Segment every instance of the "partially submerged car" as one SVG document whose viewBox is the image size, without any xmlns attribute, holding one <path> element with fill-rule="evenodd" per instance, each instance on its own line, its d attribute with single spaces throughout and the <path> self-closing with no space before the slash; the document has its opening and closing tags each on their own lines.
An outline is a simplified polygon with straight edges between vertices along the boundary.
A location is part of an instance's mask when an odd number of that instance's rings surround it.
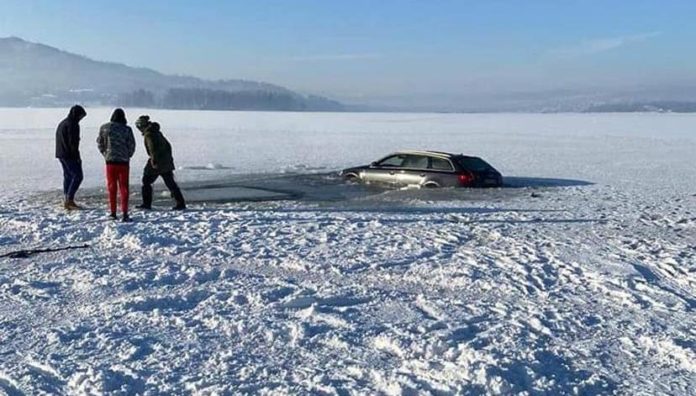
<svg viewBox="0 0 696 396">
<path fill-rule="evenodd" d="M 501 187 L 503 183 L 502 175 L 482 158 L 435 151 L 400 151 L 389 155 L 368 165 L 350 168 L 342 170 L 339 174 L 346 180 L 356 182 L 382 184 L 395 187 L 414 186 L 426 188 L 449 187 Z"/>
</svg>

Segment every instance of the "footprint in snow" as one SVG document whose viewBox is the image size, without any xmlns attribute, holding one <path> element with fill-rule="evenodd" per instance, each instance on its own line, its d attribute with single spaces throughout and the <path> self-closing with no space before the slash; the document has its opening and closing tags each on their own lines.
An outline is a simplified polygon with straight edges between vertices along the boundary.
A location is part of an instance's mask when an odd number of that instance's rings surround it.
<svg viewBox="0 0 696 396">
<path fill-rule="evenodd" d="M 371 299 L 366 297 L 336 296 L 322 298 L 311 296 L 300 296 L 289 301 L 283 304 L 283 308 L 296 309 L 304 309 L 314 305 L 321 307 L 351 307 L 367 303 L 371 301 Z"/>
</svg>

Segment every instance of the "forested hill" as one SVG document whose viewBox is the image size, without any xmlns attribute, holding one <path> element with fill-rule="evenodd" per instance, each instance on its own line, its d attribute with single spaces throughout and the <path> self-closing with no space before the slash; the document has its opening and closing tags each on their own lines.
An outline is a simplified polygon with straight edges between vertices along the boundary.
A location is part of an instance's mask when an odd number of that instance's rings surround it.
<svg viewBox="0 0 696 396">
<path fill-rule="evenodd" d="M 277 85 L 260 82 L 241 80 L 208 80 L 187 76 L 166 75 L 150 69 L 132 67 L 122 64 L 97 61 L 41 44 L 28 42 L 19 38 L 0 38 L 0 106 L 21 107 L 31 106 L 40 107 L 66 106 L 76 103 L 91 105 L 111 105 L 185 109 L 236 110 L 325 111 L 339 111 L 344 108 L 340 103 L 323 97 L 301 94 Z"/>
</svg>

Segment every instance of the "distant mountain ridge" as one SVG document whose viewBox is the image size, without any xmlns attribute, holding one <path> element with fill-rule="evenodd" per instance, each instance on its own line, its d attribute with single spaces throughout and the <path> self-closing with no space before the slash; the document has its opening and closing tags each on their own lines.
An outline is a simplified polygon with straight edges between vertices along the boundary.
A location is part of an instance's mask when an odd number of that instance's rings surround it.
<svg viewBox="0 0 696 396">
<path fill-rule="evenodd" d="M 210 80 L 189 76 L 169 75 L 147 68 L 133 67 L 118 63 L 98 61 L 43 44 L 29 42 L 17 37 L 0 38 L 0 106 L 13 107 L 63 107 L 78 103 L 89 105 L 214 110 L 328 111 L 443 112 L 468 113 L 521 112 L 541 113 L 579 112 L 696 112 L 696 84 L 640 86 L 612 90 L 599 88 L 575 89 L 566 88 L 544 91 L 500 92 L 484 90 L 445 94 L 388 96 L 381 98 L 344 98 L 346 104 L 320 96 L 302 94 L 275 84 L 237 79 Z"/>
<path fill-rule="evenodd" d="M 625 112 L 650 112 L 673 113 L 691 113 L 696 112 L 696 102 L 692 101 L 653 101 L 651 102 L 631 102 L 613 103 L 593 105 L 584 111 L 597 113 L 608 112 L 616 113 Z"/>
<path fill-rule="evenodd" d="M 173 108 L 200 109 L 322 111 L 339 111 L 344 109 L 341 103 L 323 97 L 301 94 L 277 85 L 261 82 L 242 80 L 207 80 L 189 76 L 167 75 L 151 69 L 133 67 L 118 63 L 98 61 L 42 44 L 29 42 L 17 37 L 0 38 L 0 106 L 65 106 L 77 102 L 93 105 L 122 105 Z"/>
</svg>

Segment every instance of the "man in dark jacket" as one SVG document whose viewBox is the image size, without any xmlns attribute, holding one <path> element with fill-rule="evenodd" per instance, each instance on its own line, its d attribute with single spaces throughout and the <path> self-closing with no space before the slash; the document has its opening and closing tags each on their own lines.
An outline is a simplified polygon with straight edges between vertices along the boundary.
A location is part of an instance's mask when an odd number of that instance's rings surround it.
<svg viewBox="0 0 696 396">
<path fill-rule="evenodd" d="M 131 222 L 128 212 L 129 190 L 129 162 L 135 151 L 135 141 L 132 130 L 127 124 L 125 113 L 122 108 L 116 108 L 111 117 L 111 121 L 101 126 L 97 140 L 98 149 L 105 159 L 106 165 L 106 172 L 107 186 L 111 216 L 112 219 L 116 220 L 117 200 L 117 192 L 120 192 L 120 198 L 121 208 L 123 215 L 122 222 Z"/>
<path fill-rule="evenodd" d="M 150 121 L 149 116 L 144 115 L 139 117 L 136 123 L 136 127 L 142 132 L 144 139 L 144 143 L 149 159 L 144 169 L 142 181 L 142 193 L 143 203 L 137 207 L 148 210 L 151 209 L 153 194 L 152 184 L 161 176 L 175 201 L 176 205 L 171 209 L 176 210 L 182 210 L 186 209 L 184 198 L 174 178 L 173 172 L 175 168 L 170 144 L 160 131 L 160 127 L 158 123 Z"/>
<path fill-rule="evenodd" d="M 64 179 L 63 185 L 64 201 L 64 206 L 66 210 L 81 209 L 74 201 L 75 195 L 83 179 L 82 163 L 79 150 L 80 134 L 80 129 L 79 122 L 87 115 L 85 110 L 82 106 L 76 105 L 70 109 L 68 117 L 63 120 L 58 126 L 56 132 L 56 158 L 58 158 L 62 166 Z"/>
</svg>

